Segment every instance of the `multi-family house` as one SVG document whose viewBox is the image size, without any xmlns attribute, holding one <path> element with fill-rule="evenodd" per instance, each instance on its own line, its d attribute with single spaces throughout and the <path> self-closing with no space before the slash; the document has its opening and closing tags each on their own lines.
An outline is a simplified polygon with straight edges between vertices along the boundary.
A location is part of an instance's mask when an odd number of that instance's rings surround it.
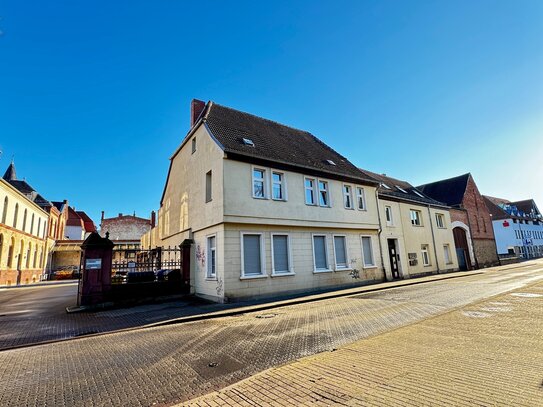
<svg viewBox="0 0 543 407">
<path fill-rule="evenodd" d="M 536 204 L 533 199 L 512 202 L 504 199 L 487 196 L 483 196 L 492 218 L 492 222 L 499 256 L 505 258 L 513 256 L 524 259 L 535 258 L 543 256 L 543 217 Z"/>
<path fill-rule="evenodd" d="M 499 262 L 490 214 L 483 198 L 479 191 L 471 174 L 469 173 L 460 176 L 423 185 L 416 188 L 428 196 L 451 207 L 450 212 L 456 250 L 460 269 L 467 270 L 495 265 Z"/>
<path fill-rule="evenodd" d="M 191 284 L 196 295 L 219 301 L 301 292 L 384 280 L 378 241 L 377 182 L 310 133 L 210 102 L 193 101 L 191 107 L 191 128 L 179 147 L 172 155 L 158 215 L 156 246 L 177 246 L 187 239 L 193 240 Z M 151 241 L 152 230 L 142 240 L 144 245 Z"/>
<path fill-rule="evenodd" d="M 43 207 L 47 202 L 43 197 L 34 191 L 26 181 L 17 179 L 14 163 L 12 162 L 0 180 L 0 285 L 6 285 L 25 284 L 39 280 L 45 267 L 45 260 L 48 254 L 47 235 L 48 214 Z"/>
<path fill-rule="evenodd" d="M 408 182 L 368 171 L 362 170 L 366 174 L 379 181 L 380 185 L 378 190 L 379 206 L 379 213 L 382 229 L 380 236 L 383 261 L 388 280 L 454 271 L 458 269 L 458 262 L 456 254 L 450 214 L 449 209 L 446 205 L 427 196 Z"/>
</svg>

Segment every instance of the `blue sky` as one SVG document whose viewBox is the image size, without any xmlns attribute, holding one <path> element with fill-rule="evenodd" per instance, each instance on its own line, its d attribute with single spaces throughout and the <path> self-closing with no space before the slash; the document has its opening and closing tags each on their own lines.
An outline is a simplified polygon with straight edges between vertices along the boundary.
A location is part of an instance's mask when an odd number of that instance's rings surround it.
<svg viewBox="0 0 543 407">
<path fill-rule="evenodd" d="M 68 199 L 77 209 L 86 210 L 98 223 L 101 209 L 113 216 L 120 212 L 146 215 L 158 206 L 168 167 L 168 159 L 188 130 L 191 98 L 214 101 L 312 132 L 359 166 L 418 184 L 472 172 L 481 192 L 513 200 L 534 197 L 543 208 L 543 1 L 276 1 L 270 2 L 92 1 L 4 1 L 0 5 L 0 140 L 2 172 L 14 154 L 18 173 L 50 200 Z"/>
</svg>

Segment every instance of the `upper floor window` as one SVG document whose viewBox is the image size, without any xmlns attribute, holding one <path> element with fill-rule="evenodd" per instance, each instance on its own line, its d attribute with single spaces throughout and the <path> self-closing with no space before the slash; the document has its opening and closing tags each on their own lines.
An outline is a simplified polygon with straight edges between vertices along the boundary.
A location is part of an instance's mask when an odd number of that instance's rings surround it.
<svg viewBox="0 0 543 407">
<path fill-rule="evenodd" d="M 205 184 L 206 190 L 206 196 L 205 201 L 206 203 L 211 201 L 212 199 L 212 172 L 211 170 L 206 173 L 206 186 Z"/>
<path fill-rule="evenodd" d="M 32 215 L 30 227 L 30 234 L 33 234 L 34 228 L 34 223 L 35 217 L 33 213 Z"/>
<path fill-rule="evenodd" d="M 410 214 L 411 224 L 415 226 L 420 226 L 422 225 L 421 220 L 421 212 L 417 210 L 410 210 Z"/>
<path fill-rule="evenodd" d="M 265 169 L 255 168 L 253 170 L 253 197 L 256 198 L 262 198 L 260 199 L 266 198 L 266 182 L 265 177 L 266 173 Z"/>
<path fill-rule="evenodd" d="M 280 172 L 272 171 L 272 199 L 277 200 L 286 200 L 286 191 L 285 178 L 284 174 Z"/>
<path fill-rule="evenodd" d="M 344 207 L 347 209 L 353 209 L 352 195 L 352 191 L 351 186 L 347 185 L 343 185 L 343 193 Z"/>
<path fill-rule="evenodd" d="M 315 179 L 309 178 L 305 178 L 304 182 L 305 188 L 305 203 L 309 205 L 314 205 L 316 204 L 315 193 Z"/>
<path fill-rule="evenodd" d="M 358 187 L 356 188 L 357 202 L 357 206 L 359 210 L 366 210 L 365 193 L 363 188 L 362 187 Z"/>
<path fill-rule="evenodd" d="M 25 209 L 23 215 L 23 219 L 22 230 L 25 231 L 26 231 L 27 215 L 27 209 Z"/>
<path fill-rule="evenodd" d="M 19 206 L 18 203 L 16 203 L 15 208 L 13 223 L 13 227 L 15 228 L 17 227 L 18 213 Z"/>
<path fill-rule="evenodd" d="M 445 228 L 445 220 L 444 215 L 440 213 L 436 213 L 436 223 L 438 228 Z"/>
<path fill-rule="evenodd" d="M 192 153 L 195 153 L 196 151 L 196 140 L 195 136 L 192 140 Z"/>
<path fill-rule="evenodd" d="M 393 224 L 393 217 L 392 210 L 391 206 L 385 206 L 385 212 L 386 222 L 387 226 L 392 226 Z"/>
<path fill-rule="evenodd" d="M 4 204 L 3 209 L 1 223 L 6 224 L 7 215 L 8 205 L 9 201 L 7 195 L 4 200 Z"/>
<path fill-rule="evenodd" d="M 320 180 L 319 180 L 318 184 L 319 194 L 319 205 L 325 207 L 329 207 L 330 205 L 328 186 L 328 182 Z"/>
</svg>

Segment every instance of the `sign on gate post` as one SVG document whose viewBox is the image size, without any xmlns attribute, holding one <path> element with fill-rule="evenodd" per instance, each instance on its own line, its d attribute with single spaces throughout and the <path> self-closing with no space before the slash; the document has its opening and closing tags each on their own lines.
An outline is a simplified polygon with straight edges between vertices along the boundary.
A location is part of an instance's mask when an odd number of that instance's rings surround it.
<svg viewBox="0 0 543 407">
<path fill-rule="evenodd" d="M 113 242 L 109 238 L 109 232 L 104 239 L 97 233 L 93 231 L 81 245 L 82 253 L 82 277 L 78 294 L 78 305 L 92 305 L 104 302 L 111 287 L 112 250 L 114 246 Z"/>
</svg>

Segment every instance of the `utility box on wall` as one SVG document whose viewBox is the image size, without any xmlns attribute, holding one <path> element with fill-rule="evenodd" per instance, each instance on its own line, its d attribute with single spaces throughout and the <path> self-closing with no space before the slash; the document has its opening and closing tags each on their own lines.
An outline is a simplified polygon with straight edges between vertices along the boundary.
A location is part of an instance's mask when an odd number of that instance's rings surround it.
<svg viewBox="0 0 543 407">
<path fill-rule="evenodd" d="M 82 253 L 81 265 L 82 275 L 79 286 L 78 295 L 78 305 L 92 305 L 104 302 L 111 288 L 111 274 L 113 242 L 108 238 L 108 234 L 103 238 L 97 233 L 93 231 L 81 245 Z"/>
</svg>

